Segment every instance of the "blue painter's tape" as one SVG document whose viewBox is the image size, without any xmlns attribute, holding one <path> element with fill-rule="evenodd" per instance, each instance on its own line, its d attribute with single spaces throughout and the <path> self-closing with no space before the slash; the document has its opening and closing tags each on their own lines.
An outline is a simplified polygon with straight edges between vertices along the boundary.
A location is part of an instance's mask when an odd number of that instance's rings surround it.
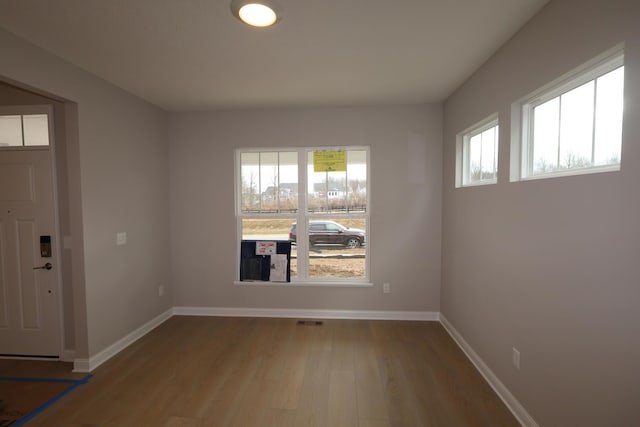
<svg viewBox="0 0 640 427">
<path fill-rule="evenodd" d="M 46 382 L 65 383 L 69 383 L 71 386 L 60 393 L 16 422 L 11 425 L 13 427 L 20 427 L 48 408 L 69 393 L 81 385 L 86 384 L 92 376 L 92 374 L 88 374 L 83 378 L 79 380 L 63 379 L 41 378 L 11 377 L 0 377 L 0 381 L 13 381 L 36 382 Z"/>
</svg>

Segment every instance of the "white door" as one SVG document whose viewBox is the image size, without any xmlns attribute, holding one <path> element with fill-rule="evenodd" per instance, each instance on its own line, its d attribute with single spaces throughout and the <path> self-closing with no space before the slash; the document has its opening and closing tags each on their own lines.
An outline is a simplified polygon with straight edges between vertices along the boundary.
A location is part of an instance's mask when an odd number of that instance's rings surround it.
<svg viewBox="0 0 640 427">
<path fill-rule="evenodd" d="M 50 145 L 38 145 L 51 142 L 51 114 L 46 114 L 45 121 L 48 135 L 36 137 L 38 133 L 42 134 L 42 114 L 34 115 L 30 124 L 28 116 L 19 114 L 23 141 L 22 146 L 18 145 L 15 138 L 11 139 L 12 126 L 16 123 L 15 115 L 5 115 L 3 106 L 0 116 L 0 355 L 60 357 L 61 352 L 59 276 L 59 266 L 57 246 L 56 217 L 52 165 L 52 153 Z M 33 137 L 34 144 L 25 144 L 24 139 Z M 51 249 L 47 250 L 47 240 Z"/>
</svg>

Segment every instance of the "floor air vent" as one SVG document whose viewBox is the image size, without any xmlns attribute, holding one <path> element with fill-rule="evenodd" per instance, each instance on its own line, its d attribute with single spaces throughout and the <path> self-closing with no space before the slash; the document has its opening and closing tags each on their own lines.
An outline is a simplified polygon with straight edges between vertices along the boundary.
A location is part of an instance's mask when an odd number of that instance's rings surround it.
<svg viewBox="0 0 640 427">
<path fill-rule="evenodd" d="M 306 320 L 298 320 L 297 323 L 297 325 L 309 326 L 320 326 L 324 323 L 322 321 Z"/>
</svg>

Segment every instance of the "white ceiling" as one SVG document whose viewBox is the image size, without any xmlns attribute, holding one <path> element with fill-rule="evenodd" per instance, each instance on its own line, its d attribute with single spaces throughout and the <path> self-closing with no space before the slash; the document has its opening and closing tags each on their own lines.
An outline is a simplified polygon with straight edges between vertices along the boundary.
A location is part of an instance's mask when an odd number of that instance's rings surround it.
<svg viewBox="0 0 640 427">
<path fill-rule="evenodd" d="M 270 29 L 253 29 L 241 23 L 230 13 L 229 0 L 0 0 L 0 26 L 118 86 L 168 111 L 284 106 L 384 104 L 435 102 L 444 100 L 549 0 L 278 0 L 285 12 L 282 21 Z"/>
</svg>

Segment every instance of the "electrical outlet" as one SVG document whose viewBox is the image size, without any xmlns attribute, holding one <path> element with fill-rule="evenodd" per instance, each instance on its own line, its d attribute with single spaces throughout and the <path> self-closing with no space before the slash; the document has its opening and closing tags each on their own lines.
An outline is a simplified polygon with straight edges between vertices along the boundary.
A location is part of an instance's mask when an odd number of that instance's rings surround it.
<svg viewBox="0 0 640 427">
<path fill-rule="evenodd" d="M 118 232 L 116 235 L 116 244 L 119 245 L 126 245 L 127 243 L 127 233 L 125 232 Z"/>
<path fill-rule="evenodd" d="M 512 362 L 514 366 L 517 370 L 520 370 L 520 353 L 515 347 L 513 348 L 512 349 Z"/>
<path fill-rule="evenodd" d="M 159 285 L 158 288 L 158 296 L 161 297 L 164 295 L 165 290 L 163 285 Z"/>
<path fill-rule="evenodd" d="M 388 294 L 386 293 L 390 293 L 390 283 L 383 283 L 383 293 Z"/>
</svg>

